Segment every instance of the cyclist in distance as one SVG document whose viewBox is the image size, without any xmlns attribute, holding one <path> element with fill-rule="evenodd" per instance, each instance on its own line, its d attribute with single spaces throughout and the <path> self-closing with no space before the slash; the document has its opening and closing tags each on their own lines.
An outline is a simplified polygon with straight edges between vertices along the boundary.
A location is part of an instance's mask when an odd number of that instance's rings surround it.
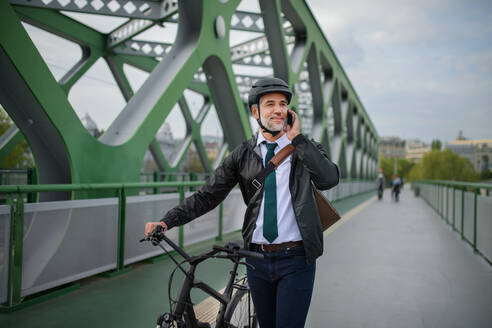
<svg viewBox="0 0 492 328">
<path fill-rule="evenodd" d="M 292 95 L 290 88 L 283 80 L 276 78 L 264 78 L 254 83 L 249 94 L 249 107 L 260 128 L 258 134 L 235 148 L 198 191 L 189 197 L 180 205 L 172 209 L 158 222 L 147 223 L 145 229 L 146 234 L 150 233 L 160 224 L 165 230 L 185 224 L 213 209 L 223 201 L 234 186 L 238 183 L 247 207 L 244 218 L 242 233 L 246 248 L 264 255 L 264 260 L 246 259 L 254 269 L 248 267 L 247 276 L 260 328 L 295 328 L 304 327 L 311 299 L 314 284 L 316 259 L 323 254 L 323 234 L 312 185 L 321 190 L 331 189 L 339 183 L 339 171 L 337 166 L 331 162 L 325 149 L 318 143 L 300 133 L 300 123 L 295 112 L 288 108 Z M 259 185 L 255 179 L 272 156 L 289 144 L 295 145 L 295 150 Z"/>
</svg>

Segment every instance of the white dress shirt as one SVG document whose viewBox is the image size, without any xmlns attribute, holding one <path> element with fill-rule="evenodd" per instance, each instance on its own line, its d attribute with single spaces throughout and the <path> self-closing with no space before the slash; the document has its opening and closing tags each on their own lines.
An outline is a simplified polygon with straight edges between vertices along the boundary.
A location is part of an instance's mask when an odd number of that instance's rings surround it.
<svg viewBox="0 0 492 328">
<path fill-rule="evenodd" d="M 277 197 L 277 218 L 278 236 L 271 244 L 277 244 L 292 241 L 298 241 L 302 239 L 296 220 L 292 205 L 292 201 L 289 186 L 289 179 L 291 168 L 291 154 L 273 171 L 276 175 Z M 253 233 L 252 242 L 258 244 L 270 244 L 263 235 L 264 204 L 265 194 L 263 196 L 259 212 L 256 222 L 256 227 Z M 264 165 L 267 149 L 263 141 L 270 142 L 265 139 L 263 135 L 259 131 L 257 141 L 257 146 L 259 143 Z M 277 146 L 274 151 L 275 154 L 291 142 L 285 134 L 276 140 Z"/>
</svg>

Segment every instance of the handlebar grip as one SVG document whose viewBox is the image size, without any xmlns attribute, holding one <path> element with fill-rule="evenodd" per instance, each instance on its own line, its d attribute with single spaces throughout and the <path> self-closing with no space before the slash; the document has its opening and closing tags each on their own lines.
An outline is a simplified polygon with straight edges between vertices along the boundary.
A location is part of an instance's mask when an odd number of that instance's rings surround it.
<svg viewBox="0 0 492 328">
<path fill-rule="evenodd" d="M 238 254 L 244 257 L 247 257 L 262 260 L 264 259 L 264 255 L 260 253 L 255 252 L 246 250 L 238 250 Z"/>
</svg>

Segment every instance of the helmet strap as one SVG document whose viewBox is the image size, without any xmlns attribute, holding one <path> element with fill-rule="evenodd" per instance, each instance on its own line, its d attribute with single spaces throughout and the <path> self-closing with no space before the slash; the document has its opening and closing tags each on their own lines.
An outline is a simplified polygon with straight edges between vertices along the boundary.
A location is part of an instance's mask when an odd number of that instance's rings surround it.
<svg viewBox="0 0 492 328">
<path fill-rule="evenodd" d="M 261 121 L 260 104 L 258 103 L 257 105 L 258 109 L 258 113 L 259 119 L 258 117 L 257 121 L 261 129 L 265 131 L 265 132 L 270 134 L 274 137 L 280 133 L 281 131 L 282 130 L 277 131 L 274 131 L 270 130 L 263 125 Z"/>
</svg>

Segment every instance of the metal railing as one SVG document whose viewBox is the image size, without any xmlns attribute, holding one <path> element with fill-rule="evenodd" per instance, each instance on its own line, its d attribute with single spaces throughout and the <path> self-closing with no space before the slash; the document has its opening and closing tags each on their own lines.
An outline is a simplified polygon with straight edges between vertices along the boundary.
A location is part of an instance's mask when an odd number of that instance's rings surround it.
<svg viewBox="0 0 492 328">
<path fill-rule="evenodd" d="M 7 205 L 0 206 L 0 234 L 4 236 L 0 240 L 0 273 L 0 285 L 2 285 L 2 266 L 7 267 L 8 277 L 5 282 L 6 288 L 3 311 L 11 311 L 25 306 L 24 297 L 78 280 L 84 277 L 110 270 L 114 274 L 126 272 L 128 264 L 158 255 L 147 251 L 129 259 L 130 248 L 138 248 L 136 240 L 143 232 L 142 210 L 149 206 L 154 207 L 164 201 L 172 199 L 166 206 L 166 210 L 184 201 L 185 197 L 190 194 L 187 189 L 200 186 L 205 181 L 188 181 L 180 182 L 80 184 L 60 185 L 34 185 L 0 186 L 0 195 L 7 195 Z M 66 230 L 56 236 L 61 241 L 53 247 L 58 251 L 66 247 L 74 247 L 78 252 L 82 247 L 84 256 L 95 257 L 103 257 L 99 252 L 94 253 L 94 247 L 84 242 L 75 246 L 67 234 L 68 229 L 76 230 L 74 235 L 86 234 L 90 239 L 93 233 L 90 226 L 105 220 L 106 237 L 101 233 L 100 238 L 114 239 L 114 243 L 110 243 L 116 257 L 115 265 L 99 266 L 97 270 L 86 271 L 82 274 L 52 279 L 48 285 L 45 281 L 34 288 L 27 288 L 23 268 L 26 263 L 26 256 L 33 258 L 40 255 L 27 253 L 40 247 L 31 240 L 46 233 L 45 239 L 38 238 L 37 242 L 48 243 L 54 239 L 50 234 L 52 228 L 50 224 L 56 227 L 51 220 L 58 215 L 62 218 L 56 221 L 66 225 Z M 181 247 L 205 240 L 222 239 L 224 234 L 241 229 L 245 207 L 239 189 L 232 191 L 233 197 L 220 204 L 211 217 L 200 221 L 200 218 L 176 229 L 176 240 Z M 26 195 L 33 193 L 59 191 L 102 191 L 114 190 L 114 198 L 32 203 L 26 203 Z M 332 201 L 375 190 L 375 183 L 371 181 L 342 181 L 338 186 L 324 193 Z M 171 194 L 128 196 L 133 193 L 127 191 L 136 189 L 159 190 L 173 188 L 177 193 Z M 109 219 L 104 218 L 104 212 L 91 215 L 89 211 L 98 206 L 110 206 Z M 206 226 L 208 230 L 197 237 L 197 232 Z M 48 261 L 54 252 L 43 256 Z M 70 265 L 59 261 L 58 266 Z M 200 229 L 195 229 L 194 224 L 200 224 Z M 99 246 L 99 250 L 104 250 L 107 246 Z M 229 218 L 223 223 L 223 215 Z M 69 254 L 73 259 L 78 254 Z M 150 221 L 156 217 L 145 217 Z M 128 210 L 133 212 L 127 218 Z M 135 213 L 141 216 L 135 219 Z M 38 225 L 33 229 L 33 222 Z M 2 290 L 4 286 L 0 286 L 0 295 Z M 71 225 L 78 225 L 76 229 Z M 185 241 L 187 235 L 189 240 Z"/>
<path fill-rule="evenodd" d="M 22 185 L 26 184 L 29 185 L 33 185 L 37 183 L 37 170 L 34 168 L 29 168 L 25 169 L 0 169 L 0 185 Z M 36 197 L 35 193 L 28 193 L 27 196 L 27 202 L 36 202 Z M 3 201 L 0 199 L 0 203 Z"/>
<path fill-rule="evenodd" d="M 412 187 L 418 196 L 419 195 L 438 213 L 445 222 L 451 226 L 454 231 L 460 234 L 462 239 L 472 246 L 474 251 L 484 257 L 487 262 L 492 265 L 492 185 L 488 184 L 446 181 L 417 181 L 412 183 Z"/>
</svg>

